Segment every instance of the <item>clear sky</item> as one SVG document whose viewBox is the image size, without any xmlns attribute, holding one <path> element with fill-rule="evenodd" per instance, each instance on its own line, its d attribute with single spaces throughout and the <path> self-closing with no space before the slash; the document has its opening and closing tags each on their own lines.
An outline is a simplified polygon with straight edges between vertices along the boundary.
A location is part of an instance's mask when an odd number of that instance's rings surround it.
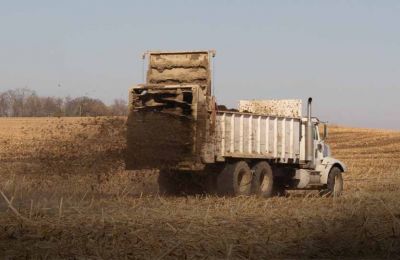
<svg viewBox="0 0 400 260">
<path fill-rule="evenodd" d="M 27 87 L 36 90 L 39 95 L 64 96 L 86 95 L 104 100 L 108 104 L 115 98 L 127 98 L 127 91 L 130 86 L 142 82 L 142 66 L 141 55 L 145 50 L 158 49 L 173 50 L 214 49 L 218 51 L 215 60 L 215 92 L 219 103 L 234 107 L 239 99 L 298 98 L 305 100 L 309 96 L 314 97 L 314 113 L 324 120 L 343 125 L 367 127 L 400 129 L 400 1 L 300 1 L 205 1 L 86 1 L 82 0 L 56 1 L 8 1 L 0 0 L 0 91 L 12 88 Z"/>
</svg>

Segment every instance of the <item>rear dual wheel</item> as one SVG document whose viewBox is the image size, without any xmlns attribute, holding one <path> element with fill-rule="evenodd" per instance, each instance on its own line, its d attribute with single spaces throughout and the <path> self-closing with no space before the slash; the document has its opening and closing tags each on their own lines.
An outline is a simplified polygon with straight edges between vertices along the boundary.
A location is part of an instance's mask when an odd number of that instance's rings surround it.
<svg viewBox="0 0 400 260">
<path fill-rule="evenodd" d="M 172 196 L 181 195 L 190 195 L 201 194 L 205 192 L 204 185 L 204 181 L 205 183 L 204 177 L 196 173 L 174 170 L 160 170 L 158 177 L 159 193 L 163 195 L 168 195 Z"/>
<path fill-rule="evenodd" d="M 276 190 L 274 183 L 273 171 L 268 163 L 264 161 L 258 163 L 250 169 L 248 165 L 244 160 L 227 164 L 221 173 L 219 174 L 217 184 L 218 190 L 218 194 L 221 195 L 237 196 L 255 194 L 259 196 L 267 198 L 273 196 Z"/>
<path fill-rule="evenodd" d="M 252 193 L 253 193 L 259 196 L 267 198 L 273 196 L 274 188 L 274 181 L 272 169 L 268 163 L 264 161 L 257 163 L 252 169 L 253 173 L 252 188 Z"/>
<path fill-rule="evenodd" d="M 245 195 L 250 195 L 252 190 L 252 174 L 251 170 L 248 165 L 245 161 L 237 161 L 239 162 L 227 163 L 222 172 L 218 176 L 217 181 L 218 195 L 236 196 Z"/>
<path fill-rule="evenodd" d="M 177 174 L 175 171 L 165 170 L 160 170 L 159 172 L 158 179 L 159 193 L 163 195 L 179 195 L 181 189 Z"/>
<path fill-rule="evenodd" d="M 264 161 L 260 162 L 255 165 L 251 169 L 245 161 L 239 161 L 231 163 L 227 163 L 220 174 L 209 174 L 202 177 L 197 174 L 170 170 L 163 170 L 159 172 L 158 182 L 160 194 L 167 195 L 197 194 L 206 192 L 212 194 L 216 188 L 218 194 L 224 196 L 238 196 L 242 195 L 247 196 L 251 194 L 255 194 L 259 196 L 267 198 L 278 194 L 276 191 L 276 185 L 274 183 L 273 171 L 268 163 Z"/>
</svg>

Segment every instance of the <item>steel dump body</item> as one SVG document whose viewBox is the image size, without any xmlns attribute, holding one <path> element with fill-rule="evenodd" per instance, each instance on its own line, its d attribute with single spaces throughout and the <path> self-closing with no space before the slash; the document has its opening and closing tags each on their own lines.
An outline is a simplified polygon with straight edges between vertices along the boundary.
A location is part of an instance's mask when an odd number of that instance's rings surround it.
<svg viewBox="0 0 400 260">
<path fill-rule="evenodd" d="M 215 135 L 215 139 L 216 157 L 217 161 L 222 161 L 226 158 L 241 158 L 264 159 L 273 159 L 283 163 L 295 163 L 300 161 L 300 135 L 301 119 L 297 118 L 281 117 L 277 117 L 257 114 L 236 112 L 226 112 L 222 111 L 217 113 L 217 121 Z"/>
<path fill-rule="evenodd" d="M 212 106 L 192 104 L 192 108 L 197 110 L 189 117 L 157 111 L 138 111 L 131 113 L 128 119 L 128 148 L 131 147 L 132 152 L 127 164 L 132 169 L 157 168 L 172 168 L 188 170 L 201 170 L 208 164 L 223 162 L 232 158 L 241 159 L 265 159 L 272 160 L 277 163 L 299 164 L 302 157 L 300 146 L 302 137 L 301 132 L 302 122 L 300 118 L 271 116 L 252 113 L 225 111 L 218 111 Z M 199 93 L 199 85 L 193 88 L 194 93 Z"/>
</svg>

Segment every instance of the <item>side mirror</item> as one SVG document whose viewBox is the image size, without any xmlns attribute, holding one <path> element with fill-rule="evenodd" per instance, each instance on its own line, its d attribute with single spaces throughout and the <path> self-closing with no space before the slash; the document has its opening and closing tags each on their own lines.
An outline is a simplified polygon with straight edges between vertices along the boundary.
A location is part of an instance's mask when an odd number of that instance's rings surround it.
<svg viewBox="0 0 400 260">
<path fill-rule="evenodd" d="M 324 123 L 324 127 L 323 140 L 325 140 L 328 136 L 328 130 L 327 123 Z"/>
</svg>

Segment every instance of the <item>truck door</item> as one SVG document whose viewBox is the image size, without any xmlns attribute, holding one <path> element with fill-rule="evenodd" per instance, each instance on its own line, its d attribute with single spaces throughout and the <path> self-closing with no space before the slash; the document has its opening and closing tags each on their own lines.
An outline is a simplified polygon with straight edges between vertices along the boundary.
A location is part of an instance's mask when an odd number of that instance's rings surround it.
<svg viewBox="0 0 400 260">
<path fill-rule="evenodd" d="M 323 151 L 324 147 L 323 142 L 320 137 L 319 129 L 317 124 L 314 124 L 313 130 L 314 134 L 313 133 L 314 139 L 315 156 L 315 160 L 316 164 L 319 164 L 323 158 Z"/>
</svg>

